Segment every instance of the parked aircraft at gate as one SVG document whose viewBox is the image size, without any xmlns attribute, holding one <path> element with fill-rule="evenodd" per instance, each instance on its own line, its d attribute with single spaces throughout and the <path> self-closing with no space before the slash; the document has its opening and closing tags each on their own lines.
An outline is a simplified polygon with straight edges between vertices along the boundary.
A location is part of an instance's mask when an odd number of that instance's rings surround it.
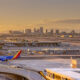
<svg viewBox="0 0 80 80">
<path fill-rule="evenodd" d="M 0 60 L 2 61 L 13 60 L 19 58 L 22 51 L 21 49 L 16 55 L 12 56 L 0 56 Z"/>
</svg>

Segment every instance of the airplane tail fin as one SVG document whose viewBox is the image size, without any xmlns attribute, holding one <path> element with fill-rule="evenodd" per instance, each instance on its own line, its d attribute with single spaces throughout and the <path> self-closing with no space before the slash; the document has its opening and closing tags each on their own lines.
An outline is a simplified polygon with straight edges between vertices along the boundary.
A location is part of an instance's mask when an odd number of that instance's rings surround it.
<svg viewBox="0 0 80 80">
<path fill-rule="evenodd" d="M 22 51 L 21 49 L 15 56 L 13 56 L 12 60 L 13 58 L 13 60 L 18 58 L 20 55 Z"/>
</svg>

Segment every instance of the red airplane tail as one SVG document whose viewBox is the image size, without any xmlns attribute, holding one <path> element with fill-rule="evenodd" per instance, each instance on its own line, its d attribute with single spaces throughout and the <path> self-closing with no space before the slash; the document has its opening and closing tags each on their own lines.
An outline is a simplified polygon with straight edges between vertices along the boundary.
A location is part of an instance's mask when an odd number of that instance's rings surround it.
<svg viewBox="0 0 80 80">
<path fill-rule="evenodd" d="M 18 58 L 20 55 L 22 51 L 21 49 L 15 56 L 13 56 L 12 60 L 13 58 L 13 60 Z"/>
</svg>

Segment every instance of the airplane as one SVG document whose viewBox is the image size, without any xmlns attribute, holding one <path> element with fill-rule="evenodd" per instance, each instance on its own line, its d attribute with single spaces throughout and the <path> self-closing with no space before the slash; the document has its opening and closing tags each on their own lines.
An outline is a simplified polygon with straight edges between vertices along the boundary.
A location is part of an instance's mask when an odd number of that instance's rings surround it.
<svg viewBox="0 0 80 80">
<path fill-rule="evenodd" d="M 22 51 L 21 49 L 16 55 L 12 56 L 0 56 L 0 60 L 3 61 L 13 60 L 19 58 Z"/>
</svg>

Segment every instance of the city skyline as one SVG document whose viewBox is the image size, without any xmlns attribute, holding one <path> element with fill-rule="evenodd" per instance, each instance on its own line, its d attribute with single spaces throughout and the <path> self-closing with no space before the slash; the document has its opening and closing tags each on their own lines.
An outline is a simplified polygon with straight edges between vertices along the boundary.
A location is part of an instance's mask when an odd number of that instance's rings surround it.
<svg viewBox="0 0 80 80">
<path fill-rule="evenodd" d="M 80 0 L 0 0 L 0 32 L 3 32 L 11 30 L 24 30 L 25 28 L 29 28 L 33 29 L 34 27 L 38 28 L 36 27 L 44 26 L 44 29 L 48 28 L 49 29 L 53 28 L 54 29 L 67 30 L 69 31 L 74 29 L 75 30 L 79 32 L 80 30 L 80 9 L 79 11 L 80 7 Z"/>
<path fill-rule="evenodd" d="M 20 30 L 10 30 L 9 33 L 13 33 L 14 34 L 15 33 L 15 34 L 23 34 L 24 33 L 24 34 L 30 34 L 31 32 L 32 34 L 35 33 L 36 34 L 40 33 L 40 34 L 44 34 L 44 33 L 52 33 L 53 34 L 53 33 L 74 33 L 74 34 L 78 33 L 78 32 L 75 31 L 74 29 L 69 32 L 66 31 L 62 31 L 58 29 L 55 30 L 54 29 L 51 29 L 49 30 L 46 28 L 45 30 L 44 27 L 39 27 L 39 28 L 33 28 L 33 30 L 31 28 L 25 29 L 23 31 L 20 31 Z M 79 33 L 80 33 L 80 32 Z"/>
<path fill-rule="evenodd" d="M 52 28 L 54 30 L 59 29 L 61 31 L 69 32 L 73 30 L 77 31 L 76 32 L 80 33 L 80 23 L 79 25 L 80 20 L 78 19 L 72 19 L 74 20 L 70 19 L 72 20 L 65 20 L 51 21 L 47 22 L 40 24 L 42 23 L 39 24 L 29 25 L 15 26 L 11 26 L 11 25 L 6 27 L 6 28 L 2 26 L 1 25 L 0 27 L 2 27 L 2 29 L 3 29 L 1 33 L 8 32 L 10 30 L 17 30 L 24 31 L 24 29 L 31 29 L 33 32 L 34 28 L 40 29 L 38 28 L 43 27 L 45 31 L 47 28 L 49 32 Z M 69 28 L 72 27 L 72 29 Z M 8 29 L 8 30 L 7 31 L 7 29 Z"/>
</svg>

